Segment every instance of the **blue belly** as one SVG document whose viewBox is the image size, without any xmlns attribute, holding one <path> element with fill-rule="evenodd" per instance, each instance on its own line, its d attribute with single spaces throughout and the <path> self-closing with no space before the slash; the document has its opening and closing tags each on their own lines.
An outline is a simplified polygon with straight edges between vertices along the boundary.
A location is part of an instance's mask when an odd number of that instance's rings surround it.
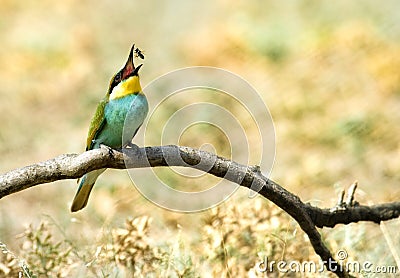
<svg viewBox="0 0 400 278">
<path fill-rule="evenodd" d="M 103 144 L 115 148 L 119 148 L 129 143 L 132 139 L 136 132 L 143 123 L 148 112 L 148 103 L 144 94 L 132 94 L 118 99 L 110 100 L 105 107 L 105 113 L 106 123 L 103 129 L 97 137 L 95 145 Z"/>
</svg>

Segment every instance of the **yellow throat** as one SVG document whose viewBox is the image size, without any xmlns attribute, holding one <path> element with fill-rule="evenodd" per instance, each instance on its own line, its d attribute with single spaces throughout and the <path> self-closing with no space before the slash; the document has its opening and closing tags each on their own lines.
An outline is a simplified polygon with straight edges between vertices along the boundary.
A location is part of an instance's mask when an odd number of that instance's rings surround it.
<svg viewBox="0 0 400 278">
<path fill-rule="evenodd" d="M 126 96 L 131 94 L 135 94 L 142 93 L 142 89 L 140 85 L 139 77 L 136 75 L 134 75 L 122 81 L 116 86 L 112 89 L 112 91 L 110 95 L 110 100 L 118 99 Z"/>
</svg>

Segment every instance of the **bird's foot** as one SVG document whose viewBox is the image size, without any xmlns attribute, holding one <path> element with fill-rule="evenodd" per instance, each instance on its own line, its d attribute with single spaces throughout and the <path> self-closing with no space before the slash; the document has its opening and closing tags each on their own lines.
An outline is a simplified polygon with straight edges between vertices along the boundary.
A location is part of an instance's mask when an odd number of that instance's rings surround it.
<svg viewBox="0 0 400 278">
<path fill-rule="evenodd" d="M 128 142 L 126 146 L 131 148 L 135 150 L 136 150 L 140 148 L 139 146 L 131 142 Z"/>
<path fill-rule="evenodd" d="M 125 148 L 123 148 L 123 152 L 129 156 L 137 157 L 141 155 L 142 153 L 141 148 L 137 145 L 131 142 L 128 142 L 125 146 Z"/>
<path fill-rule="evenodd" d="M 106 145 L 102 144 L 100 144 L 100 148 L 107 149 L 109 154 L 110 158 L 114 159 L 114 152 L 112 148 Z"/>
</svg>

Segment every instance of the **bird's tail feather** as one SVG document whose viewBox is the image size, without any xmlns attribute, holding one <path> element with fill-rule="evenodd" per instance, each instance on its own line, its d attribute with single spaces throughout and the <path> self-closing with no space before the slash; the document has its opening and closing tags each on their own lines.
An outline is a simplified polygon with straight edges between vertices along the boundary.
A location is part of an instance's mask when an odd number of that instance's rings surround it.
<svg viewBox="0 0 400 278">
<path fill-rule="evenodd" d="M 80 210 L 84 208 L 87 204 L 90 193 L 99 175 L 103 173 L 106 169 L 100 169 L 88 173 L 83 176 L 79 183 L 79 186 L 76 194 L 72 203 L 71 209 L 72 213 Z"/>
</svg>

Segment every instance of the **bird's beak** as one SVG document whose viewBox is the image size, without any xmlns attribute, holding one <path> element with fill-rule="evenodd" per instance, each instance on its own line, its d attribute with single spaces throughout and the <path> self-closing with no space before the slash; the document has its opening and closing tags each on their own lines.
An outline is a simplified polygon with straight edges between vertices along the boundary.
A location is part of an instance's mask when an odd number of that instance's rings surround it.
<svg viewBox="0 0 400 278">
<path fill-rule="evenodd" d="M 122 76 L 122 78 L 123 80 L 130 76 L 135 75 L 133 74 L 135 71 L 137 76 L 137 72 L 140 67 L 139 67 L 135 69 L 135 68 L 133 60 L 134 52 L 135 45 L 133 44 L 130 51 L 128 59 L 123 69 Z"/>
<path fill-rule="evenodd" d="M 138 76 L 139 69 L 144 65 L 142 64 L 140 64 L 140 65 L 136 67 L 131 75 L 134 76 Z"/>
</svg>

